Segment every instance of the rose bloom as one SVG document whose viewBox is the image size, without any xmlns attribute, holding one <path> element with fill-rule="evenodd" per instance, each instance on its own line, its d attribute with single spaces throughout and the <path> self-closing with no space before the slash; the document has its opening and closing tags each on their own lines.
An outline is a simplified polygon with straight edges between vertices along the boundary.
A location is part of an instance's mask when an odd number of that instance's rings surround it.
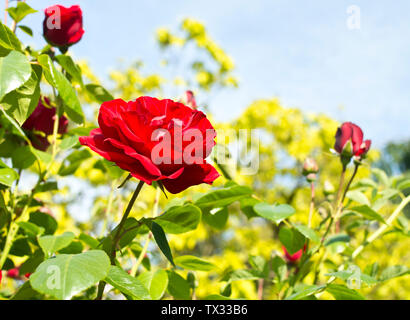
<svg viewBox="0 0 410 320">
<path fill-rule="evenodd" d="M 34 148 L 44 151 L 47 149 L 50 144 L 48 141 L 47 136 L 52 135 L 53 133 L 54 123 L 56 115 L 56 108 L 50 108 L 44 105 L 41 98 L 36 108 L 25 122 L 23 123 L 22 128 L 29 132 L 29 136 Z M 63 134 L 67 132 L 68 120 L 65 116 L 60 116 L 59 121 L 58 133 Z M 43 98 L 48 106 L 50 104 L 50 100 L 46 97 Z M 42 134 L 35 133 L 35 131 L 42 132 Z"/>
<path fill-rule="evenodd" d="M 51 45 L 61 47 L 67 47 L 80 41 L 84 33 L 81 8 L 77 5 L 72 6 L 69 8 L 59 5 L 55 5 L 45 9 L 45 18 L 43 22 L 43 36 Z"/>
<path fill-rule="evenodd" d="M 370 148 L 371 144 L 371 140 L 367 140 L 363 141 L 363 132 L 360 127 L 350 122 L 345 122 L 338 128 L 335 136 L 336 140 L 335 143 L 334 148 L 338 153 L 342 153 L 349 141 L 351 141 L 352 147 L 352 156 L 359 157 L 363 156 L 367 153 Z"/>
<path fill-rule="evenodd" d="M 113 162 L 136 178 L 150 184 L 154 181 L 160 181 L 167 190 L 172 193 L 178 193 L 191 186 L 203 183 L 211 184 L 219 175 L 215 168 L 206 162 L 205 158 L 210 154 L 215 142 L 216 132 L 204 113 L 190 108 L 181 103 L 166 99 L 161 100 L 150 97 L 144 96 L 129 102 L 118 99 L 106 102 L 101 105 L 98 118 L 99 128 L 92 130 L 89 136 L 80 137 L 80 143 L 88 147 L 108 160 Z"/>
</svg>

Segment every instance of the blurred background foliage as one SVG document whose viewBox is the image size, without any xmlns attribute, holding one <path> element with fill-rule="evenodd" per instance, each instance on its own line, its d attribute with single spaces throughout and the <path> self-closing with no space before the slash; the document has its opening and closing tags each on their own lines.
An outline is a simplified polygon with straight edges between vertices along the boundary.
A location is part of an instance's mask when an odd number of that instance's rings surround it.
<svg viewBox="0 0 410 320">
<path fill-rule="evenodd" d="M 324 114 L 305 113 L 296 107 L 283 106 L 276 97 L 256 100 L 244 110 L 240 117 L 229 123 L 216 123 L 208 113 L 216 129 L 257 129 L 260 137 L 259 154 L 259 170 L 251 175 L 243 175 L 242 164 L 236 159 L 232 159 L 233 166 L 227 166 L 228 173 L 237 183 L 252 187 L 257 197 L 269 203 L 290 203 L 298 212 L 290 219 L 307 223 L 310 197 L 310 187 L 301 173 L 302 163 L 308 157 L 314 157 L 319 165 L 316 202 L 320 203 L 326 198 L 324 186 L 328 189 L 337 185 L 341 168 L 339 159 L 330 153 L 338 123 Z M 183 92 L 188 89 L 194 91 L 199 109 L 207 111 L 213 96 L 221 90 L 231 90 L 241 86 L 235 75 L 235 66 L 233 60 L 208 34 L 204 25 L 190 17 L 182 21 L 178 30 L 159 28 L 156 33 L 158 48 L 164 54 L 157 73 L 146 74 L 142 60 L 110 72 L 111 83 L 102 83 L 114 97 L 130 100 L 142 95 L 150 95 L 173 98 L 183 100 Z M 124 172 L 74 142 L 73 148 L 62 156 L 52 169 L 62 177 L 64 187 L 51 193 L 42 193 L 37 197 L 59 222 L 59 231 L 87 232 L 95 236 L 101 236 L 113 228 L 120 219 L 125 205 L 135 186 L 135 181 L 128 183 L 123 189 L 116 189 L 125 176 Z M 202 221 L 196 230 L 184 234 L 168 236 L 174 256 L 195 255 L 214 263 L 219 268 L 209 272 L 195 271 L 196 286 L 195 295 L 199 299 L 225 290 L 225 283 L 216 281 L 228 270 L 247 269 L 250 256 L 261 256 L 268 260 L 274 255 L 283 256 L 276 226 L 247 210 L 245 204 L 234 203 L 229 207 L 225 223 L 216 227 L 206 221 Z M 410 258 L 409 248 L 410 239 L 398 233 L 392 233 L 368 246 L 356 263 L 363 269 L 375 261 L 382 267 L 394 264 L 409 264 Z M 368 165 L 361 166 L 357 179 L 371 177 L 370 164 L 383 168 L 390 174 L 410 174 L 410 142 L 392 143 L 381 150 L 371 150 L 367 159 Z M 132 213 L 137 218 L 155 215 L 163 211 L 170 201 L 176 201 L 180 198 L 189 199 L 208 190 L 210 186 L 196 186 L 176 196 L 168 195 L 168 200 L 162 195 L 158 198 L 155 188 L 145 186 Z M 410 277 L 402 277 L 361 291 L 370 299 L 410 299 Z M 88 122 L 85 127 L 71 130 L 72 134 L 85 135 L 95 126 L 99 105 L 79 83 L 78 90 Z M 254 280 L 233 281 L 231 289 L 233 298 L 256 299 L 258 288 Z M 166 266 L 166 261 L 151 242 L 147 256 L 141 265 L 140 270 Z M 79 62 L 84 82 L 101 83 L 84 59 Z M 122 254 L 123 265 L 134 265 L 138 256 L 131 250 Z M 79 201 L 92 202 L 92 213 L 78 212 L 72 216 L 73 210 L 81 211 L 85 207 L 71 206 Z M 148 236 L 144 234 L 135 240 L 136 253 L 140 252 Z M 322 275 L 335 269 L 333 257 L 328 257 L 327 269 L 321 273 L 322 281 L 328 280 Z M 276 290 L 265 290 L 264 299 L 277 298 Z M 215 183 L 216 187 L 223 185 L 228 180 L 221 176 Z M 153 214 L 152 209 L 158 199 L 159 211 Z M 312 225 L 317 225 L 320 220 L 316 215 Z M 6 279 L 7 284 L 11 287 L 14 280 Z M 382 211 L 390 212 L 391 207 L 385 206 Z M 312 281 L 313 273 L 306 278 L 308 282 Z M 98 92 L 102 96 L 111 94 L 107 92 Z M 87 193 L 92 188 L 100 191 Z M 86 219 L 77 219 L 82 213 Z M 407 210 L 407 214 L 406 224 L 410 216 Z M 183 275 L 188 276 L 187 271 L 182 271 Z"/>
</svg>

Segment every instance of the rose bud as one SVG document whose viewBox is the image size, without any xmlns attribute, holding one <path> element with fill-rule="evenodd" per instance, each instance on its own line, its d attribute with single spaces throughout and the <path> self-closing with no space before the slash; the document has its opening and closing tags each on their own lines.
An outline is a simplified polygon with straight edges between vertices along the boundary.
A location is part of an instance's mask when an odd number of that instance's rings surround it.
<svg viewBox="0 0 410 320">
<path fill-rule="evenodd" d="M 2 270 L 0 270 L 0 283 L 1 285 L 2 277 Z"/>
<path fill-rule="evenodd" d="M 32 273 L 26 273 L 25 276 L 27 278 L 29 278 L 30 277 Z"/>
<path fill-rule="evenodd" d="M 305 253 L 306 251 L 306 245 L 304 245 L 303 249 L 300 249 L 300 250 L 293 254 L 288 253 L 288 252 L 285 247 L 286 246 L 282 246 L 282 249 L 285 255 L 285 259 L 290 263 L 297 263 L 302 256 L 304 251 Z M 303 253 L 302 251 L 303 250 Z"/>
<path fill-rule="evenodd" d="M 23 123 L 22 128 L 30 132 L 29 136 L 34 148 L 44 151 L 47 149 L 50 144 L 48 141 L 47 136 L 51 135 L 53 134 L 54 122 L 56 115 L 56 108 L 52 107 L 50 108 L 44 105 L 41 98 L 36 108 L 26 121 Z M 60 116 L 59 121 L 58 133 L 63 134 L 67 132 L 68 120 L 65 116 Z M 50 100 L 46 97 L 44 97 L 45 104 L 50 105 Z M 41 134 L 35 132 L 35 131 L 43 133 Z"/>
<path fill-rule="evenodd" d="M 316 174 L 319 170 L 317 162 L 312 158 L 307 158 L 304 163 L 303 166 L 303 174 L 306 178 L 308 182 L 312 182 L 316 180 Z"/>
<path fill-rule="evenodd" d="M 186 104 L 193 109 L 197 109 L 197 106 L 194 94 L 193 93 L 191 90 L 187 90 L 185 94 L 186 94 L 187 103 Z"/>
<path fill-rule="evenodd" d="M 15 268 L 8 270 L 6 276 L 13 279 L 18 279 L 20 278 L 19 273 L 19 267 L 15 267 Z"/>
<path fill-rule="evenodd" d="M 72 6 L 68 8 L 60 5 L 55 5 L 45 9 L 45 18 L 43 22 L 43 35 L 47 42 L 54 46 L 60 47 L 60 51 L 65 52 L 69 46 L 74 44 L 81 40 L 84 33 L 81 8 L 77 5 Z"/>
<path fill-rule="evenodd" d="M 99 128 L 92 130 L 89 136 L 84 136 L 79 138 L 80 143 L 86 146 L 124 170 L 128 171 L 134 177 L 150 185 L 155 181 L 162 184 L 170 193 L 178 193 L 192 186 L 204 183 L 211 184 L 219 175 L 216 169 L 205 160 L 210 154 L 215 144 L 216 131 L 203 112 L 189 108 L 181 103 L 166 99 L 161 100 L 151 97 L 143 96 L 128 102 L 120 99 L 104 102 L 100 107 L 98 119 Z"/>
<path fill-rule="evenodd" d="M 367 140 L 363 141 L 363 133 L 360 127 L 350 122 L 345 122 L 338 128 L 335 136 L 336 140 L 335 143 L 334 148 L 341 156 L 343 164 L 347 164 L 353 156 L 359 160 L 364 157 L 370 148 L 371 144 L 371 140 Z"/>
</svg>

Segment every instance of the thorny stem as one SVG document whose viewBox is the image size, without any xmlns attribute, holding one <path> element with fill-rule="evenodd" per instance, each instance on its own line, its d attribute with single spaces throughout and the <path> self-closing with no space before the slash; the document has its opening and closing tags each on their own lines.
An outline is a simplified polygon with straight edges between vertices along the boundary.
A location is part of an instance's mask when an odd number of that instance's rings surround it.
<svg viewBox="0 0 410 320">
<path fill-rule="evenodd" d="M 129 202 L 120 222 L 117 228 L 117 230 L 113 238 L 110 257 L 111 265 L 115 265 L 115 260 L 117 248 L 119 243 L 124 225 L 138 196 L 143 186 L 144 182 L 140 181 L 135 190 Z M 101 280 L 98 286 L 98 291 L 96 299 L 101 301 L 105 286 L 105 282 Z"/>
</svg>

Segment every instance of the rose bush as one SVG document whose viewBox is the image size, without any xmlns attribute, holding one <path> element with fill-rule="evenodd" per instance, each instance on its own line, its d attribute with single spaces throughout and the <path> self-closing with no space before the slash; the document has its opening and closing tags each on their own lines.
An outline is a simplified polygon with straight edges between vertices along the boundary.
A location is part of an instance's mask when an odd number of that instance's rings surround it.
<svg viewBox="0 0 410 320">
<path fill-rule="evenodd" d="M 373 164 L 379 152 L 370 148 L 371 140 L 363 140 L 362 128 L 348 121 L 341 125 L 327 116 L 307 114 L 297 109 L 283 107 L 277 99 L 255 101 L 232 123 L 219 123 L 213 120 L 204 99 L 219 89 L 237 87 L 232 59 L 215 43 L 201 23 L 192 19 L 184 19 L 177 34 L 161 27 L 157 34 L 158 43 L 165 57 L 184 56 L 183 66 L 188 82 L 145 73 L 140 63 L 111 74 L 112 90 L 105 89 L 85 62 L 74 61 L 67 50 L 83 36 L 81 8 L 55 6 L 46 11 L 44 36 L 49 43 L 40 48 L 23 45 L 17 36 L 21 30 L 30 33 L 28 27 L 20 24 L 26 15 L 36 13 L 25 1 L 7 9 L 13 23 L 0 25 L 0 254 L 0 299 L 331 299 L 406 298 L 410 289 L 406 262 L 409 240 L 408 219 L 404 212 L 408 208 L 410 180 L 405 175 L 389 176 Z M 240 149 L 231 151 L 243 129 L 256 129 L 263 135 L 257 148 L 258 170 L 249 175 L 242 150 L 253 145 L 252 135 L 246 136 Z M 181 103 L 161 98 L 166 85 L 175 84 L 176 92 L 182 93 Z M 62 29 L 51 28 L 47 23 L 57 26 L 60 20 Z M 191 55 L 181 55 L 189 46 Z M 334 146 L 334 158 L 328 153 Z"/>
</svg>

